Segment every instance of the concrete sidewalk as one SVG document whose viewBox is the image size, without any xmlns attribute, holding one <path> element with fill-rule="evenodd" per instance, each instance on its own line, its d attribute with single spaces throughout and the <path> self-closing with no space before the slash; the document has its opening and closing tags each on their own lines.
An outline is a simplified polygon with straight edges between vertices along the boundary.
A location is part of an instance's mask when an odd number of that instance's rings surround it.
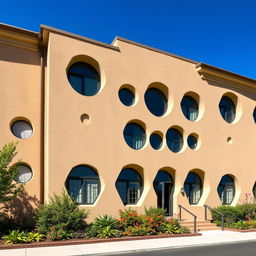
<svg viewBox="0 0 256 256">
<path fill-rule="evenodd" d="M 0 256 L 68 256 L 97 255 L 104 254 L 113 255 L 118 252 L 128 252 L 131 256 L 134 252 L 144 250 L 154 250 L 162 248 L 174 248 L 196 246 L 201 246 L 236 242 L 251 241 L 256 240 L 256 232 L 243 233 L 228 231 L 202 231 L 202 236 L 169 238 L 127 241 L 116 242 L 102 243 L 79 245 L 62 246 L 52 247 L 44 247 L 32 248 L 20 249 L 0 250 Z"/>
</svg>

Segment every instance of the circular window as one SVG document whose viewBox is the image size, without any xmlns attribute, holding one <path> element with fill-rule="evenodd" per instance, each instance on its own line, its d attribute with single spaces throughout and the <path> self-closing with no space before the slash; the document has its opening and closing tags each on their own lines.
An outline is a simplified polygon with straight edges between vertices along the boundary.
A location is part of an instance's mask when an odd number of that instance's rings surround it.
<svg viewBox="0 0 256 256">
<path fill-rule="evenodd" d="M 144 146 L 146 139 L 145 131 L 141 126 L 136 123 L 130 123 L 128 124 L 127 124 L 123 132 L 123 135 L 126 142 L 130 147 L 136 150 L 140 149 Z"/>
<path fill-rule="evenodd" d="M 92 204 L 95 202 L 99 195 L 100 191 L 100 182 L 98 174 L 92 167 L 85 165 L 81 165 L 74 167 L 69 174 L 67 180 L 66 179 L 66 184 L 68 192 L 78 204 Z"/>
<path fill-rule="evenodd" d="M 133 92 L 130 89 L 126 88 L 121 88 L 118 93 L 120 101 L 126 106 L 131 106 L 133 105 L 135 100 L 135 96 Z"/>
<path fill-rule="evenodd" d="M 149 88 L 146 92 L 144 96 L 145 102 L 147 107 L 152 114 L 156 116 L 160 116 L 164 115 L 167 109 L 167 100 L 165 96 L 159 89 L 155 88 Z"/>
<path fill-rule="evenodd" d="M 161 148 L 162 144 L 162 138 L 159 134 L 155 133 L 152 133 L 150 137 L 150 143 L 153 149 L 157 150 Z"/>
<path fill-rule="evenodd" d="M 172 128 L 171 128 L 167 131 L 166 135 L 167 145 L 172 152 L 176 153 L 180 151 L 182 149 L 183 145 L 183 137 L 180 131 L 176 129 Z"/>
<path fill-rule="evenodd" d="M 227 96 L 223 96 L 219 104 L 219 108 L 221 115 L 226 122 L 231 123 L 234 121 L 236 114 L 236 109 L 235 105 L 232 100 L 228 97 Z"/>
<path fill-rule="evenodd" d="M 87 96 L 91 96 L 95 95 L 99 92 L 100 88 L 100 77 L 98 73 L 94 67 L 87 63 L 79 62 L 72 64 L 71 66 L 68 70 L 67 74 L 69 82 L 74 90 L 83 95 Z"/>
<path fill-rule="evenodd" d="M 184 115 L 187 119 L 191 121 L 195 121 L 197 119 L 198 115 L 198 105 L 195 99 L 190 96 L 186 95 L 182 98 L 181 104 L 181 108 Z"/>
<path fill-rule="evenodd" d="M 19 171 L 17 175 L 14 179 L 16 182 L 24 184 L 28 182 L 32 179 L 33 173 L 30 167 L 26 165 L 22 164 L 17 166 L 18 170 Z"/>
<path fill-rule="evenodd" d="M 17 120 L 19 121 L 16 121 L 12 124 L 11 129 L 12 133 L 17 137 L 21 139 L 26 139 L 32 136 L 33 133 L 33 129 L 30 123 L 26 121 L 22 120 Z"/>
<path fill-rule="evenodd" d="M 188 147 L 189 145 L 190 149 L 194 150 L 195 148 L 196 150 L 197 144 L 197 138 L 193 135 L 189 135 L 187 139 Z"/>
</svg>

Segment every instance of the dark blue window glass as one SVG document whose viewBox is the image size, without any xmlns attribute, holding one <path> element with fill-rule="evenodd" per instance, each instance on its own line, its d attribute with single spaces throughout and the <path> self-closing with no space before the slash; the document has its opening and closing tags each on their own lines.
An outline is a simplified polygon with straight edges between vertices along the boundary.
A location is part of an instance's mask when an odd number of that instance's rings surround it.
<svg viewBox="0 0 256 256">
<path fill-rule="evenodd" d="M 226 122 L 231 123 L 233 122 L 235 118 L 236 112 L 235 106 L 233 102 L 229 97 L 225 96 L 223 96 L 219 104 L 219 109 L 221 114 L 223 118 Z"/>
<path fill-rule="evenodd" d="M 223 176 L 218 186 L 217 190 L 220 198 L 223 205 L 230 205 L 232 202 L 234 198 L 235 194 L 235 186 L 234 181 L 232 177 L 228 175 L 224 175 L 226 176 Z"/>
<path fill-rule="evenodd" d="M 256 107 L 253 112 L 253 117 L 255 124 L 256 122 Z"/>
<path fill-rule="evenodd" d="M 165 96 L 159 89 L 155 88 L 149 88 L 146 92 L 144 96 L 145 102 L 147 107 L 151 113 L 157 116 L 161 116 L 164 115 L 167 109 L 167 100 Z"/>
<path fill-rule="evenodd" d="M 161 148 L 162 144 L 162 138 L 159 134 L 155 133 L 153 133 L 152 135 L 151 133 L 150 139 L 150 143 L 152 147 L 153 148 L 157 150 Z"/>
<path fill-rule="evenodd" d="M 141 177 L 135 169 L 131 168 L 126 168 L 124 169 L 123 169 L 118 177 L 115 185 L 117 190 L 124 205 L 129 204 L 137 204 L 142 192 L 142 181 Z"/>
<path fill-rule="evenodd" d="M 198 116 L 198 105 L 196 101 L 196 100 L 191 97 L 186 95 L 187 96 L 184 96 L 181 102 L 181 108 L 183 113 L 187 119 L 191 121 L 195 121 Z"/>
<path fill-rule="evenodd" d="M 253 188 L 253 192 L 254 200 L 255 202 L 256 196 L 256 183 L 255 183 Z"/>
<path fill-rule="evenodd" d="M 183 139 L 182 134 L 176 129 L 172 128 L 168 130 L 166 134 L 167 145 L 171 151 L 176 153 L 178 152 L 182 149 L 183 145 Z"/>
<path fill-rule="evenodd" d="M 86 96 L 92 96 L 98 93 L 100 89 L 100 78 L 98 72 L 89 64 L 81 62 L 77 62 L 72 65 L 71 66 L 68 71 L 67 75 L 70 83 L 74 90 L 75 90 L 79 93 Z"/>
<path fill-rule="evenodd" d="M 136 150 L 140 149 L 144 146 L 146 138 L 145 132 L 143 128 L 139 125 L 135 123 L 131 123 L 127 124 L 123 132 L 124 138 L 127 144 L 132 148 Z"/>
<path fill-rule="evenodd" d="M 81 165 L 73 168 L 70 173 L 67 179 L 66 184 L 69 195 L 73 197 L 75 201 L 79 204 L 93 204 L 96 200 L 99 194 L 100 190 L 100 184 L 99 177 L 97 173 L 94 169 L 89 166 L 85 165 Z"/>
<path fill-rule="evenodd" d="M 187 139 L 188 146 L 192 149 L 195 149 L 197 146 L 197 138 L 195 136 L 191 135 L 189 135 Z"/>
<path fill-rule="evenodd" d="M 190 172 L 187 177 L 184 184 L 184 189 L 187 197 L 189 201 L 189 203 L 193 205 L 198 203 L 201 197 L 202 191 L 202 183 L 200 178 L 196 173 Z"/>
<path fill-rule="evenodd" d="M 123 88 L 119 90 L 119 93 L 118 91 L 120 101 L 126 106 L 130 106 L 134 104 L 135 98 L 134 94 L 130 89 L 126 88 Z"/>
</svg>

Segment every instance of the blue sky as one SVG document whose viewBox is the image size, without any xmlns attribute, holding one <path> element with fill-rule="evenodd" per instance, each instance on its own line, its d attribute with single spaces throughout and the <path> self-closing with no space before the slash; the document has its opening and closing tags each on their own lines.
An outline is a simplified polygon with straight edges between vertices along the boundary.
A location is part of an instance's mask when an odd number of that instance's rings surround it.
<svg viewBox="0 0 256 256">
<path fill-rule="evenodd" d="M 2 1 L 0 11 L 1 22 L 39 32 L 40 23 L 105 42 L 110 44 L 116 35 L 201 62 L 209 64 L 256 79 L 256 0 L 199 0 L 195 1 L 189 0 L 81 0 L 70 1 L 48 0 L 42 1 L 22 0 L 14 0 L 10 1 Z"/>
</svg>

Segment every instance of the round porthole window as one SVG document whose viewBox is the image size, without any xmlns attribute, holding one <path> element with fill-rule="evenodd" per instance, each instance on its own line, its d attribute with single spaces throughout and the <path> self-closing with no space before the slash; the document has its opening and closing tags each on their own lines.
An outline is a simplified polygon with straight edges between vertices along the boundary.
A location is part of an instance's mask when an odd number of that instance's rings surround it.
<svg viewBox="0 0 256 256">
<path fill-rule="evenodd" d="M 132 106 L 134 104 L 135 100 L 135 96 L 133 92 L 131 90 L 127 88 L 121 88 L 118 93 L 120 101 L 126 106 Z"/>
<path fill-rule="evenodd" d="M 17 121 L 16 121 L 12 124 L 11 129 L 12 133 L 17 137 L 21 139 L 26 139 L 32 136 L 33 132 L 33 129 L 30 123 L 24 120 L 19 120 Z"/>
<path fill-rule="evenodd" d="M 183 146 L 183 136 L 180 131 L 174 128 L 169 128 L 166 134 L 166 139 L 168 148 L 173 152 L 175 153 L 180 152 Z"/>
<path fill-rule="evenodd" d="M 98 73 L 94 67 L 87 63 L 81 62 L 77 62 L 70 66 L 67 73 L 68 78 L 69 82 L 74 90 L 83 95 L 87 96 L 91 96 L 95 95 L 99 92 L 100 88 L 100 77 Z"/>
<path fill-rule="evenodd" d="M 17 166 L 18 170 L 19 171 L 17 176 L 14 179 L 15 181 L 19 183 L 24 184 L 28 182 L 32 179 L 33 173 L 30 167 L 24 164 L 21 164 Z"/>
</svg>

